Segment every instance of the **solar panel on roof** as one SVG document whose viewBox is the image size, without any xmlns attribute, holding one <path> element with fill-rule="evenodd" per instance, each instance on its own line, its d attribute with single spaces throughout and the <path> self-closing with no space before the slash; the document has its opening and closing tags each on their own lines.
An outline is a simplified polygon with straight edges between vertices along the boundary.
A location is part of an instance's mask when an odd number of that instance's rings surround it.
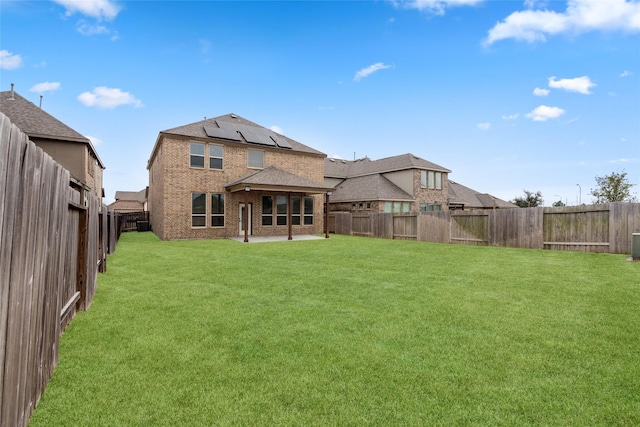
<svg viewBox="0 0 640 427">
<path fill-rule="evenodd" d="M 205 126 L 204 129 L 206 134 L 210 137 L 224 139 L 237 141 L 241 141 L 240 136 L 237 131 L 229 129 L 210 127 L 212 126 Z"/>
<path fill-rule="evenodd" d="M 292 147 L 290 143 L 284 139 L 280 137 L 273 137 L 272 135 L 271 139 L 273 139 L 277 145 L 279 147 L 284 148 L 291 149 Z"/>
<path fill-rule="evenodd" d="M 220 128 L 225 129 L 234 130 L 238 130 L 235 123 L 230 122 L 221 120 L 216 120 L 216 122 Z"/>
<path fill-rule="evenodd" d="M 239 131 L 247 142 L 256 144 L 272 146 L 276 145 L 274 141 L 266 135 L 246 130 Z"/>
</svg>

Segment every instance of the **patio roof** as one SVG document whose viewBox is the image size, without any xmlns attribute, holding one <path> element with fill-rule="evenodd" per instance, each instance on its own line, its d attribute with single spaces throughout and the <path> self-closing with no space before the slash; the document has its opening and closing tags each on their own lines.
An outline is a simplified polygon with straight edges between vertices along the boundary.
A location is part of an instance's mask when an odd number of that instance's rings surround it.
<svg viewBox="0 0 640 427">
<path fill-rule="evenodd" d="M 244 191 L 248 187 L 250 192 L 256 190 L 265 191 L 301 192 L 302 193 L 315 194 L 326 193 L 334 188 L 285 171 L 284 171 L 273 166 L 268 167 L 245 176 L 239 179 L 226 184 L 225 187 L 228 191 L 233 192 Z"/>
</svg>

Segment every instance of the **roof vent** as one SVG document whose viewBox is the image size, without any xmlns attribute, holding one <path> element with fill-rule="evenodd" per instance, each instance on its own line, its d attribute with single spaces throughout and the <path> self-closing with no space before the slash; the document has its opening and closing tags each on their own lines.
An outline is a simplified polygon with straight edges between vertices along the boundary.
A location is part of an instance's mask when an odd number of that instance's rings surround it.
<svg viewBox="0 0 640 427">
<path fill-rule="evenodd" d="M 237 117 L 237 115 L 233 114 L 231 114 L 230 117 L 236 119 Z"/>
<path fill-rule="evenodd" d="M 331 158 L 327 159 L 331 162 L 335 162 L 335 159 Z"/>
</svg>

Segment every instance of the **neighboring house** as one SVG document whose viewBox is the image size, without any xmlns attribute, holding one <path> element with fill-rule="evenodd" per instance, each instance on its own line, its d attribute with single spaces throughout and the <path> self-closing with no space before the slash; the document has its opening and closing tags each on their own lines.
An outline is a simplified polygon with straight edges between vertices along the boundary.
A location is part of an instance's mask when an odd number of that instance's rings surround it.
<svg viewBox="0 0 640 427">
<path fill-rule="evenodd" d="M 486 210 L 510 208 L 518 208 L 518 206 L 512 203 L 497 198 L 486 193 L 480 193 L 470 188 L 449 180 L 449 210 Z"/>
<path fill-rule="evenodd" d="M 403 154 L 397 156 L 376 160 L 365 158 L 352 161 L 329 158 L 325 159 L 325 184 L 335 188 L 330 197 L 330 211 L 357 211 L 405 213 L 461 209 L 486 209 L 511 208 L 516 206 L 487 194 L 483 194 L 449 180 L 450 170 L 411 154 Z"/>
<path fill-rule="evenodd" d="M 77 181 L 85 186 L 101 201 L 103 196 L 103 174 L 104 166 L 90 140 L 81 134 L 74 130 L 15 92 L 12 84 L 12 90 L 0 92 L 0 111 L 4 114 L 39 147 L 70 172 L 71 176 Z"/>
<path fill-rule="evenodd" d="M 404 213 L 422 211 L 433 211 L 447 209 L 449 184 L 448 177 L 450 170 L 411 154 L 403 154 L 397 156 L 376 160 L 365 158 L 352 161 L 329 158 L 325 160 L 325 185 L 335 188 L 330 197 L 330 211 L 360 211 Z"/>
<path fill-rule="evenodd" d="M 147 211 L 147 196 L 148 188 L 146 188 L 137 192 L 125 191 L 116 191 L 115 196 L 115 201 L 108 206 L 110 210 L 122 213 Z"/>
<path fill-rule="evenodd" d="M 163 240 L 220 238 L 246 235 L 262 236 L 322 233 L 324 228 L 324 195 L 333 188 L 323 183 L 325 154 L 314 149 L 233 114 L 230 114 L 160 131 L 148 162 L 149 178 L 148 200 L 152 230 Z"/>
</svg>

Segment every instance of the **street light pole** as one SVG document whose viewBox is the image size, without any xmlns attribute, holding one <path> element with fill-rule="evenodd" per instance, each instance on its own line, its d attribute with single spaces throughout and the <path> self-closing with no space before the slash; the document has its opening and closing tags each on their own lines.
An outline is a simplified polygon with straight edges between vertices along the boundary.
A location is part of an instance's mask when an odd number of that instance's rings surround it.
<svg viewBox="0 0 640 427">
<path fill-rule="evenodd" d="M 578 205 L 581 205 L 581 188 L 580 184 L 576 184 L 579 188 L 579 194 Z"/>
</svg>

